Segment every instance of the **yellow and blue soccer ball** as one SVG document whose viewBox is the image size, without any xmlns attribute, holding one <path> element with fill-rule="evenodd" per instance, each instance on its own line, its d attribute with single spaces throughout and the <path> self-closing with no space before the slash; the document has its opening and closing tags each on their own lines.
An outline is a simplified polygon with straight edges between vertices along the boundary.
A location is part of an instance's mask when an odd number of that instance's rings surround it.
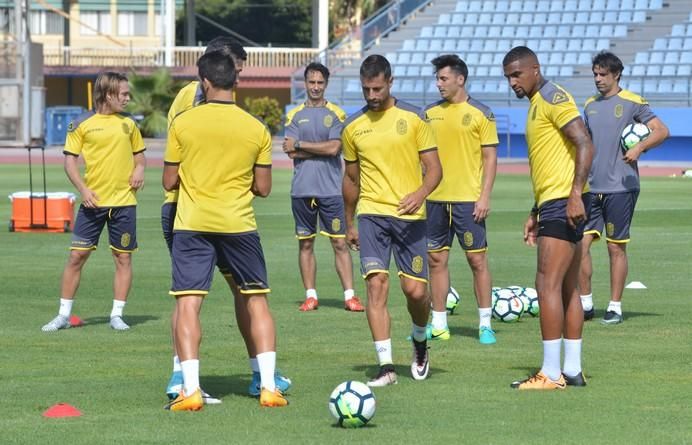
<svg viewBox="0 0 692 445">
<path fill-rule="evenodd" d="M 331 393 L 328 406 L 331 413 L 339 425 L 345 428 L 355 428 L 362 427 L 370 421 L 375 413 L 376 407 L 376 403 L 374 395 L 371 390 L 366 384 L 356 381 L 345 381 L 337 386 Z"/>
<path fill-rule="evenodd" d="M 645 139 L 650 135 L 651 131 L 646 125 L 639 123 L 631 123 L 626 126 L 623 130 L 621 134 L 620 140 L 623 151 L 627 151 L 636 145 L 636 144 Z"/>
</svg>

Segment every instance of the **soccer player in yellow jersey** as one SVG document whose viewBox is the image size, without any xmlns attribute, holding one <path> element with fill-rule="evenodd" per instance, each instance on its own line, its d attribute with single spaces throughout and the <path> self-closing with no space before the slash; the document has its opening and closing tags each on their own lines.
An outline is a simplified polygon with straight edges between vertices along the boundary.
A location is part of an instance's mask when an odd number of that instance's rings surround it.
<svg viewBox="0 0 692 445">
<path fill-rule="evenodd" d="M 319 307 L 316 286 L 316 264 L 314 248 L 318 217 L 320 222 L 320 233 L 329 238 L 335 255 L 335 266 L 343 288 L 344 308 L 348 311 L 363 312 L 364 308 L 353 290 L 352 258 L 345 241 L 344 207 L 341 187 L 343 174 L 340 137 L 346 115 L 342 109 L 324 99 L 330 73 L 327 67 L 319 63 L 309 63 L 304 72 L 305 84 L 308 98 L 304 103 L 289 111 L 286 117 L 285 134 L 283 149 L 294 162 L 294 172 L 291 188 L 292 211 L 294 216 L 296 237 L 299 243 L 299 267 L 307 297 L 298 309 L 303 312 L 315 310 Z"/>
<path fill-rule="evenodd" d="M 204 405 L 199 382 L 199 348 L 201 337 L 199 314 L 203 301 L 209 290 L 218 257 L 227 268 L 238 295 L 236 306 L 242 308 L 253 327 L 250 334 L 257 353 L 261 382 L 260 406 L 285 406 L 288 402 L 276 387 L 274 378 L 276 354 L 274 324 L 267 301 L 269 290 L 265 260 L 257 231 L 252 202 L 254 196 L 267 197 L 271 189 L 271 136 L 264 124 L 235 105 L 232 99 L 236 73 L 232 58 L 220 52 L 212 52 L 202 56 L 198 62 L 199 75 L 207 103 L 177 115 L 169 129 L 162 185 L 167 190 L 179 189 L 179 199 L 174 228 L 172 255 L 173 275 L 171 293 L 176 299 L 175 340 L 183 375 L 183 390 L 165 407 L 173 411 L 200 410 Z"/>
<path fill-rule="evenodd" d="M 439 186 L 429 196 L 426 203 L 427 214 L 428 257 L 430 265 L 430 282 L 432 301 L 432 321 L 428 328 L 428 339 L 446 340 L 451 337 L 447 323 L 446 300 L 450 285 L 448 265 L 449 254 L 455 234 L 464 251 L 473 275 L 474 290 L 479 312 L 479 340 L 481 344 L 492 344 L 496 342 L 495 334 L 491 327 L 491 276 L 488 265 L 485 221 L 490 211 L 490 197 L 496 173 L 498 139 L 494 115 L 488 107 L 469 96 L 465 88 L 469 70 L 464 61 L 455 55 L 443 55 L 431 60 L 436 72 L 437 84 L 442 100 L 428 106 L 425 111 L 436 138 L 440 159 L 446 171 L 454 173 L 445 175 Z"/>
<path fill-rule="evenodd" d="M 260 375 L 256 357 L 257 353 L 250 334 L 251 327 L 246 312 L 242 306 L 237 306 L 235 312 L 236 319 L 247 348 L 252 375 L 252 380 L 248 388 L 248 393 L 255 397 L 260 395 Z M 168 122 L 170 126 L 175 116 L 195 106 L 205 103 L 206 99 L 199 81 L 192 81 L 180 90 L 170 108 L 168 115 Z M 247 55 L 241 44 L 237 40 L 223 36 L 211 40 L 206 48 L 205 53 L 218 51 L 233 59 L 236 71 L 236 84 Z M 172 247 L 173 229 L 177 206 L 178 189 L 165 192 L 165 201 L 161 210 L 161 221 L 164 237 L 170 252 Z M 171 400 L 176 398 L 182 385 L 183 378 L 179 358 L 175 350 L 175 322 L 177 315 L 175 307 L 171 317 L 171 322 L 174 352 L 172 373 L 166 388 L 167 395 Z M 243 300 L 237 293 L 237 289 L 230 274 L 227 266 L 220 262 L 217 266 L 226 279 L 233 294 L 237 305 Z M 288 390 L 291 383 L 289 379 L 277 373 L 276 377 L 276 384 L 282 392 Z M 205 403 L 209 404 L 220 403 L 219 399 L 209 396 L 206 392 L 202 391 Z"/>
<path fill-rule="evenodd" d="M 390 95 L 393 79 L 389 62 L 382 55 L 371 55 L 362 62 L 360 73 L 363 95 L 368 104 L 345 121 L 342 142 L 346 165 L 343 183 L 346 223 L 346 239 L 351 248 L 360 250 L 361 272 L 366 281 L 367 295 L 366 312 L 380 367 L 378 374 L 367 384 L 376 387 L 396 384 L 397 377 L 393 364 L 389 314 L 387 308 L 389 285 L 388 277 L 390 260 L 393 248 L 401 285 L 413 324 L 412 340 L 413 350 L 411 372 L 415 381 L 427 378 L 429 366 L 426 332 L 430 304 L 427 289 L 427 266 L 425 210 L 425 199 L 438 185 L 442 176 L 442 171 L 433 134 L 421 110 L 398 100 Z M 357 204 L 358 228 L 353 224 Z"/>
<path fill-rule="evenodd" d="M 531 176 L 535 199 L 535 203 L 524 226 L 524 240 L 530 246 L 538 245 L 536 285 L 540 306 L 540 319 L 543 344 L 543 365 L 537 373 L 522 381 L 516 381 L 510 386 L 522 390 L 545 390 L 564 389 L 566 385 L 581 386 L 586 385 L 581 366 L 583 312 L 577 288 L 584 225 L 588 217 L 589 206 L 587 181 L 594 151 L 592 141 L 571 95 L 559 86 L 543 78 L 537 56 L 530 48 L 519 46 L 510 50 L 503 59 L 504 75 L 518 98 L 528 97 L 530 104 L 527 118 L 526 131 Z M 562 344 L 564 344 L 564 366 L 560 366 Z"/>
<path fill-rule="evenodd" d="M 109 323 L 113 329 L 122 331 L 130 328 L 123 320 L 122 314 L 132 282 L 131 253 L 137 249 L 136 230 L 136 191 L 144 185 L 145 147 L 140 132 L 132 118 L 123 112 L 130 99 L 128 80 L 123 74 L 105 71 L 96 78 L 94 90 L 95 112 L 87 112 L 70 123 L 64 151 L 65 156 L 64 167 L 69 179 L 81 195 L 82 202 L 79 208 L 72 237 L 70 256 L 63 272 L 59 312 L 55 318 L 41 328 L 45 333 L 70 328 L 70 317 L 73 303 L 80 281 L 82 270 L 92 251 L 96 249 L 104 224 L 108 224 L 109 242 L 115 265 L 115 273 L 113 285 L 114 299 Z M 80 155 L 84 158 L 85 168 L 84 179 L 80 175 L 78 160 Z"/>
</svg>

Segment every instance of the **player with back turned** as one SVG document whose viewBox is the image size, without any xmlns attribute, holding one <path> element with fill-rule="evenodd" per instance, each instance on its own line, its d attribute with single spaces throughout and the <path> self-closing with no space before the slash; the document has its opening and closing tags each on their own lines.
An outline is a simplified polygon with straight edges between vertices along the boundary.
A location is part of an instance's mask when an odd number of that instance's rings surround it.
<svg viewBox="0 0 692 445">
<path fill-rule="evenodd" d="M 400 284 L 407 301 L 407 306 L 413 325 L 412 339 L 413 353 L 411 372 L 414 380 L 422 380 L 428 377 L 429 367 L 426 328 L 430 309 L 427 288 L 427 266 L 425 210 L 425 200 L 440 182 L 442 171 L 433 134 L 421 110 L 398 100 L 389 94 L 393 81 L 390 63 L 381 55 L 371 55 L 362 62 L 360 69 L 360 79 L 367 106 L 348 118 L 344 125 L 342 141 L 346 164 L 343 188 L 346 213 L 347 241 L 352 248 L 360 250 L 361 272 L 366 281 L 367 295 L 366 312 L 380 368 L 378 374 L 367 384 L 376 387 L 396 384 L 397 377 L 393 364 L 389 313 L 387 307 L 389 288 L 388 272 L 392 251 L 399 271 Z M 353 221 L 357 205 L 358 229 Z"/>
<path fill-rule="evenodd" d="M 528 98 L 530 102 L 527 118 L 526 135 L 535 202 L 524 227 L 524 241 L 531 246 L 537 245 L 537 257 L 536 287 L 540 306 L 540 319 L 543 348 L 543 365 L 537 373 L 524 380 L 512 382 L 511 387 L 521 390 L 549 390 L 564 389 L 566 385 L 585 386 L 581 363 L 583 312 L 577 288 L 584 225 L 588 217 L 588 175 L 593 155 L 593 144 L 572 96 L 558 85 L 543 78 L 537 56 L 530 48 L 519 46 L 510 50 L 503 59 L 504 75 L 518 98 Z M 561 351 L 564 343 L 564 365 L 560 367 Z"/>
<path fill-rule="evenodd" d="M 611 298 L 601 323 L 608 325 L 618 324 L 623 321 L 621 302 L 628 271 L 627 245 L 630 240 L 630 228 L 640 188 L 637 161 L 642 153 L 661 144 L 668 136 L 669 132 L 664 123 L 653 113 L 646 100 L 634 93 L 620 88 L 619 83 L 624 67 L 620 59 L 612 53 L 603 50 L 593 58 L 592 67 L 595 85 L 599 93 L 586 101 L 584 113 L 586 124 L 594 142 L 595 154 L 589 179 L 591 202 L 591 213 L 584 232 L 584 255 L 582 259 L 579 284 L 585 320 L 593 318 L 594 314 L 591 280 L 593 271 L 590 250 L 593 241 L 600 239 L 604 229 L 610 265 L 610 286 Z M 620 141 L 620 136 L 625 127 L 634 122 L 646 124 L 652 132 L 648 137 L 623 153 Z"/>
</svg>

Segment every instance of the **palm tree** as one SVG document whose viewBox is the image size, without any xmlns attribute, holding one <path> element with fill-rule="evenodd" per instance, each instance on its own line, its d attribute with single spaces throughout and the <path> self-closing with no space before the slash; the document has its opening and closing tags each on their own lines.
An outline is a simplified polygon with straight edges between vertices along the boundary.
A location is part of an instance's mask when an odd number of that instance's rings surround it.
<svg viewBox="0 0 692 445">
<path fill-rule="evenodd" d="M 142 134 L 147 137 L 159 137 L 165 135 L 167 128 L 167 113 L 174 99 L 177 89 L 177 84 L 172 78 L 168 69 L 161 68 L 149 75 L 139 75 L 133 72 L 129 75 L 131 100 L 126 111 L 143 117 L 139 124 Z"/>
</svg>

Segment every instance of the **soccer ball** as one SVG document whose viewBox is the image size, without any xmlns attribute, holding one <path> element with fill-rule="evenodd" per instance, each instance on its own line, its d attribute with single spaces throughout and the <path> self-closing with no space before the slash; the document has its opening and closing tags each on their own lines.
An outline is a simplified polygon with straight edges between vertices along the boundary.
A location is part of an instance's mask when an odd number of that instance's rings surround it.
<svg viewBox="0 0 692 445">
<path fill-rule="evenodd" d="M 524 303 L 520 298 L 516 296 L 512 290 L 506 288 L 502 288 L 495 292 L 496 298 L 492 308 L 492 314 L 494 318 L 504 322 L 514 322 L 520 318 L 525 309 Z"/>
<path fill-rule="evenodd" d="M 328 406 L 331 413 L 337 421 L 339 425 L 345 428 L 353 428 L 362 427 L 371 420 L 375 413 L 376 404 L 374 395 L 370 389 L 366 384 L 356 381 L 347 381 L 338 385 L 331 394 Z"/>
<path fill-rule="evenodd" d="M 520 286 L 509 286 L 507 289 L 511 290 L 519 299 L 521 299 L 524 305 L 525 311 L 529 308 L 530 301 L 526 294 L 525 293 L 525 288 L 524 288 Z"/>
<path fill-rule="evenodd" d="M 645 139 L 649 136 L 651 132 L 649 128 L 645 125 L 640 123 L 631 123 L 626 126 L 622 131 L 620 141 L 621 141 L 621 145 L 624 151 L 628 150 L 635 146 L 636 144 Z"/>
<path fill-rule="evenodd" d="M 525 297 L 529 302 L 529 303 L 526 307 L 525 311 L 534 317 L 538 316 L 540 312 L 539 302 L 536 290 L 532 288 L 525 288 L 523 293 Z"/>
<path fill-rule="evenodd" d="M 446 309 L 449 314 L 453 314 L 455 310 L 458 306 L 460 302 L 460 296 L 458 292 L 454 288 L 450 286 L 447 297 L 446 302 Z"/>
</svg>

